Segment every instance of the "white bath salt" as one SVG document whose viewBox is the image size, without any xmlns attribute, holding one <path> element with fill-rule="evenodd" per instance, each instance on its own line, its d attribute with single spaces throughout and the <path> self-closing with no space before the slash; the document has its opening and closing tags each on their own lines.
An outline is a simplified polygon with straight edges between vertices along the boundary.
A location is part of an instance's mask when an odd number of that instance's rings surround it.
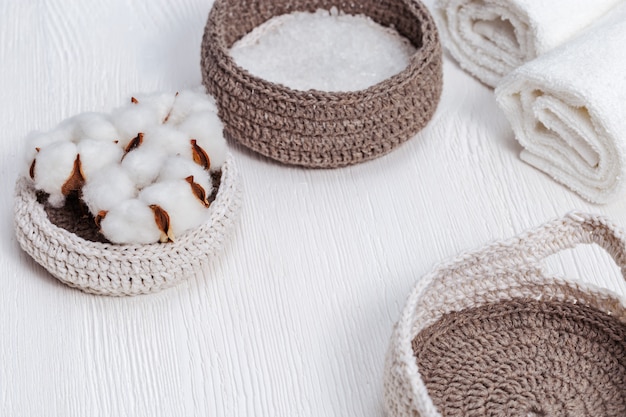
<svg viewBox="0 0 626 417">
<path fill-rule="evenodd" d="M 143 202 L 137 199 L 130 199 L 120 203 L 104 214 L 104 218 L 100 222 L 101 232 L 110 242 L 120 244 L 148 244 L 158 242 L 161 235 L 161 232 L 155 221 L 155 216 L 153 210 Z"/>
<path fill-rule="evenodd" d="M 203 112 L 195 113 L 191 115 L 183 122 L 177 128 L 186 134 L 189 139 L 196 139 L 199 146 L 206 151 L 210 159 L 210 170 L 213 171 L 219 170 L 226 160 L 228 148 L 223 133 L 223 125 L 216 112 L 204 111 Z"/>
<path fill-rule="evenodd" d="M 171 156 L 164 161 L 158 176 L 155 182 L 162 182 L 170 180 L 179 180 L 184 179 L 190 176 L 194 176 L 194 181 L 203 187 L 207 195 L 211 194 L 213 190 L 212 182 L 209 173 L 196 163 L 189 159 L 181 156 Z"/>
<path fill-rule="evenodd" d="M 199 199 L 195 196 L 189 183 L 184 180 L 172 180 L 155 183 L 143 189 L 139 194 L 139 199 L 148 205 L 157 205 L 168 213 L 170 222 L 170 229 L 175 237 L 182 235 L 184 232 L 197 226 L 207 221 L 209 212 Z"/>
<path fill-rule="evenodd" d="M 81 198 L 86 205 L 93 216 L 97 216 L 100 211 L 108 211 L 112 209 L 117 205 L 126 200 L 136 197 L 137 193 L 137 188 L 125 170 L 119 164 L 115 164 L 103 168 L 94 173 L 85 184 L 82 189 L 82 194 Z"/>
<path fill-rule="evenodd" d="M 65 197 L 62 192 L 63 186 L 73 173 L 75 161 L 78 153 L 76 144 L 69 141 L 55 142 L 42 148 L 36 155 L 34 169 L 33 168 L 35 188 L 49 194 L 48 202 L 55 207 L 61 207 L 65 202 Z"/>
<path fill-rule="evenodd" d="M 299 12 L 276 17 L 260 26 L 233 45 L 230 52 L 235 62 L 251 73 L 268 81 L 281 84 L 296 90 L 347 91 L 358 91 L 376 84 L 402 71 L 408 64 L 416 49 L 409 41 L 393 29 L 385 27 L 362 15 L 353 16 L 341 13 L 319 10 L 315 13 Z"/>
</svg>

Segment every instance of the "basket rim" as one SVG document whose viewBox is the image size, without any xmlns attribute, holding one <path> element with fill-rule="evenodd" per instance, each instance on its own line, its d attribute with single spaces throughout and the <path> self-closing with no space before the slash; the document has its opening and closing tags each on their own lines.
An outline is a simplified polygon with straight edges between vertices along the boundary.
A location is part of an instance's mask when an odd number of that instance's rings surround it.
<svg viewBox="0 0 626 417">
<path fill-rule="evenodd" d="M 235 162 L 230 153 L 222 168 L 221 183 L 214 200 L 210 206 L 209 220 L 200 226 L 181 235 L 174 242 L 145 244 L 119 244 L 90 241 L 56 225 L 49 220 L 43 205 L 37 201 L 36 191 L 31 181 L 23 175 L 19 176 L 15 185 L 14 218 L 14 229 L 21 247 L 38 263 L 59 280 L 70 286 L 75 287 L 87 292 L 105 295 L 133 295 L 152 292 L 169 287 L 186 279 L 188 274 L 175 274 L 179 271 L 158 271 L 158 274 L 166 276 L 171 272 L 172 276 L 163 283 L 156 285 L 146 285 L 132 282 L 132 288 L 125 288 L 124 281 L 133 278 L 130 274 L 151 273 L 155 271 L 137 269 L 138 263 L 145 268 L 150 256 L 161 258 L 175 256 L 194 248 L 200 239 L 216 239 L 216 246 L 223 246 L 225 236 L 231 227 L 241 208 L 241 189 L 240 180 Z M 76 262 L 78 266 L 71 264 L 69 269 L 76 268 L 79 275 L 82 272 L 94 275 L 93 271 L 81 270 L 81 264 L 87 265 L 94 257 L 105 258 L 99 261 L 99 266 L 105 266 L 114 264 L 129 265 L 128 273 L 110 276 L 105 269 L 95 282 L 91 280 L 86 284 L 73 273 L 61 274 L 57 262 Z M 41 245 L 48 245 L 55 248 L 52 257 L 55 262 L 46 261 L 39 252 Z M 206 253 L 206 259 L 190 258 L 196 265 L 185 266 L 180 269 L 188 271 L 194 266 L 204 263 L 214 253 Z M 108 280 L 112 285 L 100 285 Z M 32 245 L 38 240 L 37 248 Z M 21 217 L 25 212 L 28 218 Z"/>
<path fill-rule="evenodd" d="M 437 265 L 417 282 L 410 292 L 393 333 L 388 353 L 385 379 L 399 378 L 409 392 L 410 404 L 403 405 L 426 417 L 441 417 L 432 401 L 417 365 L 412 346 L 413 339 L 424 329 L 436 322 L 449 311 L 462 311 L 468 308 L 515 299 L 524 298 L 584 304 L 615 317 L 626 325 L 626 297 L 591 283 L 566 278 L 557 274 L 547 274 L 537 262 L 539 258 L 567 247 L 573 247 L 581 243 L 600 243 L 608 250 L 614 243 L 605 241 L 605 236 L 593 228 L 608 230 L 619 246 L 610 252 L 623 271 L 626 264 L 624 253 L 626 239 L 622 230 L 603 217 L 587 214 L 571 213 L 564 218 L 555 220 L 511 238 L 494 242 L 479 249 L 470 250 Z M 456 283 L 456 295 L 450 296 L 436 288 L 437 284 L 446 280 Z M 584 237 L 559 236 L 562 230 L 569 231 L 580 226 Z M 555 239 L 543 242 L 547 249 L 531 245 L 528 252 L 523 251 L 528 243 L 533 244 L 547 238 Z M 401 365 L 400 374 L 395 374 L 390 368 L 392 360 Z M 465 285 L 472 287 L 471 292 L 464 289 Z M 423 313 L 430 306 L 430 315 Z"/>
<path fill-rule="evenodd" d="M 220 34 L 220 26 L 206 24 L 204 37 L 219 47 L 214 48 L 218 65 L 243 85 L 249 88 L 262 91 L 270 90 L 274 93 L 279 93 L 282 100 L 293 103 L 313 103 L 352 100 L 363 98 L 377 98 L 400 88 L 423 70 L 437 56 L 436 52 L 440 47 L 438 31 L 432 16 L 424 4 L 420 1 L 396 0 L 408 7 L 415 19 L 419 22 L 422 36 L 422 44 L 410 58 L 409 63 L 402 71 L 394 75 L 364 89 L 353 91 L 326 91 L 314 89 L 304 90 L 297 90 L 278 83 L 271 82 L 253 74 L 236 63 L 229 53 L 229 48 L 225 39 Z M 216 21 L 220 22 L 219 13 L 228 13 L 227 0 L 216 0 L 210 12 L 208 21 Z"/>
</svg>

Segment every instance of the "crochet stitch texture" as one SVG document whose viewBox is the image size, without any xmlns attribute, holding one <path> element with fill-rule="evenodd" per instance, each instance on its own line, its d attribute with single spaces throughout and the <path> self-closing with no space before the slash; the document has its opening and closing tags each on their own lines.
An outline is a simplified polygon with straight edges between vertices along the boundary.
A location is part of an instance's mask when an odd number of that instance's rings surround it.
<svg viewBox="0 0 626 417">
<path fill-rule="evenodd" d="M 546 302 L 529 299 L 517 299 L 447 314 L 433 325 L 419 333 L 412 343 L 418 367 L 433 401 L 444 416 L 536 415 L 543 416 L 594 415 L 608 417 L 626 416 L 626 326 L 614 318 L 588 306 L 563 302 Z"/>
<path fill-rule="evenodd" d="M 36 191 L 29 180 L 23 177 L 18 179 L 15 191 L 14 220 L 17 239 L 23 250 L 58 279 L 68 285 L 90 293 L 115 296 L 135 295 L 154 292 L 173 286 L 193 274 L 195 268 L 200 267 L 219 254 L 239 215 L 241 203 L 241 188 L 238 171 L 233 160 L 231 156 L 223 166 L 220 185 L 216 196 L 210 207 L 210 221 L 180 236 L 174 242 L 166 243 L 119 245 L 86 239 L 51 222 L 44 206 L 38 200 Z M 74 223 L 73 219 L 56 219 L 57 224 Z"/>
<path fill-rule="evenodd" d="M 442 89 L 442 52 L 436 27 L 426 7 L 417 0 L 368 0 L 357 2 L 338 0 L 280 0 L 274 1 L 216 0 L 209 15 L 202 44 L 201 62 L 204 84 L 217 101 L 226 136 L 261 154 L 287 164 L 321 168 L 336 168 L 372 159 L 387 153 L 419 132 L 430 120 L 438 104 Z M 419 49 L 410 59 L 408 67 L 398 74 L 364 90 L 353 92 L 298 91 L 256 77 L 235 64 L 229 53 L 230 47 L 239 39 L 270 18 L 298 11 L 313 12 L 318 9 L 331 9 L 333 6 L 348 14 L 364 14 L 383 26 L 392 26 Z"/>
<path fill-rule="evenodd" d="M 581 244 L 595 243 L 610 253 L 624 276 L 626 269 L 626 236 L 622 230 L 606 218 L 589 214 L 574 213 L 506 241 L 494 243 L 480 250 L 466 253 L 444 263 L 418 281 L 411 293 L 393 333 L 386 359 L 384 383 L 384 401 L 388 417 L 495 416 L 521 416 L 590 417 L 599 415 L 613 417 L 626 416 L 626 299 L 605 289 L 547 274 L 543 271 L 540 260 L 561 250 Z"/>
</svg>

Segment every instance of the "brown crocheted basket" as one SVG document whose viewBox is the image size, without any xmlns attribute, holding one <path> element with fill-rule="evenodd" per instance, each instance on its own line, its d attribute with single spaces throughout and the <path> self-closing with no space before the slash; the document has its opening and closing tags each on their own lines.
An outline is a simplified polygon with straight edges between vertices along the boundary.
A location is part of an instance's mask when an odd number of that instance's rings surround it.
<svg viewBox="0 0 626 417">
<path fill-rule="evenodd" d="M 572 214 L 505 242 L 498 242 L 478 251 L 465 254 L 440 266 L 419 281 L 409 298 L 391 340 L 385 371 L 385 406 L 389 417 L 494 416 L 547 417 L 626 417 L 626 298 L 609 291 L 545 273 L 540 264 L 541 259 L 560 250 L 584 243 L 596 243 L 612 255 L 622 272 L 626 274 L 626 237 L 623 231 L 605 218 L 587 214 Z"/>
<path fill-rule="evenodd" d="M 432 117 L 438 103 L 442 89 L 442 56 L 438 34 L 431 16 L 426 7 L 417 0 L 216 0 L 210 13 L 203 38 L 201 60 L 204 84 L 217 101 L 227 137 L 234 139 L 258 153 L 285 163 L 310 167 L 331 168 L 344 166 L 368 160 L 385 154 L 420 131 Z M 382 26 L 392 26 L 418 49 L 402 72 L 367 89 L 354 92 L 297 91 L 256 77 L 235 64 L 229 53 L 230 46 L 253 29 L 273 17 L 299 11 L 312 11 L 336 7 L 345 13 L 367 15 Z"/>
</svg>

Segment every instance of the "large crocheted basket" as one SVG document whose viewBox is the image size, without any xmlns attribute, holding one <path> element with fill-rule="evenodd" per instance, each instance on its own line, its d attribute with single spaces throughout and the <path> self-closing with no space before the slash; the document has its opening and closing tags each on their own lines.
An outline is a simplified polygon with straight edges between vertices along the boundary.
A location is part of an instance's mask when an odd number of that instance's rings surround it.
<svg viewBox="0 0 626 417">
<path fill-rule="evenodd" d="M 384 384 L 384 398 L 387 415 L 395 417 L 475 416 L 574 417 L 626 417 L 626 299 L 609 291 L 546 274 L 538 262 L 546 256 L 581 243 L 597 243 L 612 255 L 622 272 L 626 274 L 626 235 L 607 219 L 587 214 L 571 214 L 505 242 L 493 244 L 481 250 L 465 254 L 440 266 L 419 281 L 411 293 L 394 331 L 387 356 Z"/>
<path fill-rule="evenodd" d="M 31 182 L 23 176 L 17 180 L 15 192 L 14 219 L 17 239 L 24 250 L 55 277 L 66 284 L 89 293 L 116 296 L 135 295 L 154 292 L 172 286 L 193 274 L 194 269 L 205 264 L 219 253 L 228 237 L 239 214 L 241 202 L 241 188 L 239 176 L 234 160 L 229 156 L 218 177 L 213 179 L 218 191 L 209 208 L 211 217 L 207 223 L 176 238 L 174 242 L 143 245 L 136 244 L 122 245 L 107 243 L 93 226 L 93 219 L 81 218 L 68 204 L 61 210 L 54 209 L 45 204 L 45 198 L 34 189 Z"/>
<path fill-rule="evenodd" d="M 210 13 L 203 38 L 201 60 L 204 84 L 217 101 L 226 136 L 261 154 L 287 164 L 323 168 L 340 167 L 372 159 L 385 154 L 420 131 L 430 120 L 438 104 L 442 89 L 442 55 L 438 34 L 432 18 L 426 7 L 417 0 L 216 0 Z M 408 67 L 398 74 L 364 90 L 353 92 L 298 91 L 259 78 L 235 64 L 228 51 L 235 42 L 270 18 L 298 11 L 312 11 L 336 7 L 345 13 L 367 15 L 381 25 L 393 27 L 419 49 L 410 59 Z"/>
</svg>

